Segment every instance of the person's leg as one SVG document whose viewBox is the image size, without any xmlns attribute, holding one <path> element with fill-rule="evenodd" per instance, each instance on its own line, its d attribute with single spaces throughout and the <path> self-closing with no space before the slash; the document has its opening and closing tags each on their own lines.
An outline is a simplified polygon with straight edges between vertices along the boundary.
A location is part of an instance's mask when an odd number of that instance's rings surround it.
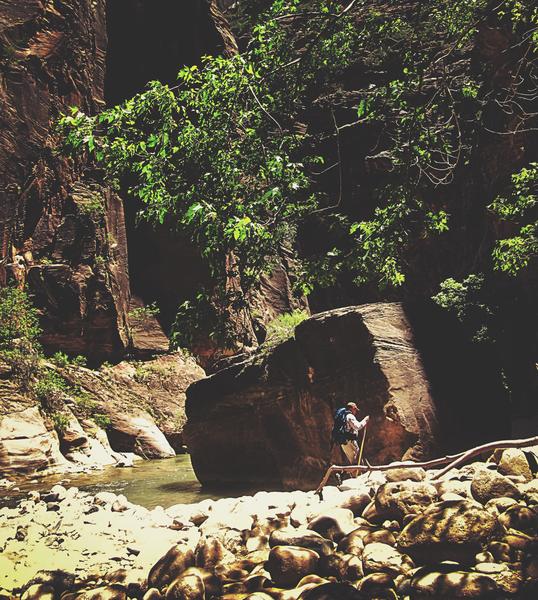
<svg viewBox="0 0 538 600">
<path fill-rule="evenodd" d="M 358 457 L 358 453 L 359 449 L 357 444 L 355 440 L 349 440 L 346 444 L 340 445 L 343 451 L 346 456 L 349 465 L 353 465 L 356 464 L 356 458 Z"/>
</svg>

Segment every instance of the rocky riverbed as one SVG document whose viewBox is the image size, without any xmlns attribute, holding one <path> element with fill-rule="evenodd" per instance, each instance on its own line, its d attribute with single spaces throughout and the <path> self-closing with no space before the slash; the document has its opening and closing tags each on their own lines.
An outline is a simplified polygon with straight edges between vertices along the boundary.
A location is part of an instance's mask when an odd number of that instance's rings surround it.
<svg viewBox="0 0 538 600">
<path fill-rule="evenodd" d="M 474 462 L 436 479 L 436 470 L 398 469 L 361 475 L 325 489 L 322 500 L 312 492 L 261 492 L 246 496 L 148 510 L 128 502 L 125 497 L 105 492 L 94 495 L 56 485 L 47 495 L 33 492 L 15 508 L 0 510 L 0 597 L 84 599 L 165 598 L 169 600 L 198 600 L 221 597 L 230 600 L 292 600 L 398 598 L 448 600 L 452 598 L 538 598 L 538 481 L 533 454 L 512 448 L 495 454 L 490 462 Z"/>
</svg>

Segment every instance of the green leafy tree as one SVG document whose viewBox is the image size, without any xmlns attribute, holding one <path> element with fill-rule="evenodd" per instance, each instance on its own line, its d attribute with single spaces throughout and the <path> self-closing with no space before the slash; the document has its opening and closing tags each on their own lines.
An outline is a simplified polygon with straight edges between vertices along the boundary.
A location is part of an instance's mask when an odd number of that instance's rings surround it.
<svg viewBox="0 0 538 600">
<path fill-rule="evenodd" d="M 500 220 L 511 223 L 516 230 L 516 235 L 498 240 L 493 252 L 495 268 L 512 275 L 527 267 L 533 258 L 538 257 L 538 163 L 533 163 L 512 175 L 509 194 L 497 197 L 490 207 Z"/>
<path fill-rule="evenodd" d="M 176 323 L 177 344 L 184 346 L 193 330 L 210 323 L 215 335 L 227 337 L 229 316 L 241 310 L 282 246 L 292 246 L 298 229 L 308 217 L 320 220 L 336 242 L 312 255 L 299 268 L 299 288 L 305 293 L 320 285 L 331 285 L 344 272 L 357 284 L 396 288 L 407 285 L 413 255 L 426 239 L 435 241 L 448 232 L 453 218 L 443 190 L 461 178 L 472 161 L 474 148 L 487 127 L 484 112 L 492 104 L 507 116 L 500 135 L 528 129 L 532 112 L 527 93 L 535 81 L 537 10 L 529 4 L 510 0 L 437 0 L 427 3 L 403 3 L 393 9 L 381 0 L 352 0 L 345 6 L 335 0 L 277 0 L 236 7 L 246 45 L 242 53 L 227 57 L 203 57 L 201 64 L 182 68 L 176 88 L 153 81 L 143 93 L 94 117 L 74 108 L 59 121 L 69 151 L 89 154 L 105 170 L 110 181 L 123 184 L 143 201 L 142 217 L 156 224 L 171 224 L 195 241 L 210 267 L 215 285 L 182 304 Z M 514 52 L 519 52 L 518 74 L 507 90 L 484 86 L 485 74 L 471 65 L 472 48 L 478 30 L 485 23 L 496 23 L 514 36 Z M 368 197 L 357 200 L 353 182 L 347 181 L 350 161 L 343 138 L 351 132 L 375 139 L 370 150 L 380 152 L 389 166 L 385 177 L 369 181 Z M 533 223 L 524 223 L 519 235 L 497 246 L 496 263 L 509 272 L 534 252 L 536 235 Z M 357 72 L 364 85 L 352 87 Z M 328 181 L 323 178 L 327 172 L 338 176 Z M 336 155 L 336 162 L 327 165 L 327 157 Z"/>
</svg>

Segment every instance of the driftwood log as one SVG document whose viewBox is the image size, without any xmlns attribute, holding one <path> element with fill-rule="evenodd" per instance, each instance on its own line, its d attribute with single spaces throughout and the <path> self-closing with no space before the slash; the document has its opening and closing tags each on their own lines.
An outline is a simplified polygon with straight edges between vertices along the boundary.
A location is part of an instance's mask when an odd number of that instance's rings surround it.
<svg viewBox="0 0 538 600">
<path fill-rule="evenodd" d="M 529 438 L 513 440 L 504 440 L 492 442 L 478 446 L 460 453 L 422 462 L 403 461 L 390 463 L 385 465 L 351 465 L 343 466 L 333 465 L 329 467 L 318 487 L 315 493 L 320 494 L 332 474 L 339 472 L 351 472 L 356 474 L 374 471 L 382 471 L 397 468 L 434 468 L 446 465 L 441 471 L 436 474 L 436 479 L 440 478 L 452 469 L 464 463 L 471 458 L 480 454 L 498 449 L 527 447 L 528 446 L 538 445 L 538 436 Z"/>
</svg>

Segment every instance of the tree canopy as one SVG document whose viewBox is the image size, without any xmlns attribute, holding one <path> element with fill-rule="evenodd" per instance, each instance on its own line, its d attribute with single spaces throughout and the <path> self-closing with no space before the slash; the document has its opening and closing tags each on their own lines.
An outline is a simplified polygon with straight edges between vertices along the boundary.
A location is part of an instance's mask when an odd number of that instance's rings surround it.
<svg viewBox="0 0 538 600">
<path fill-rule="evenodd" d="M 440 0 L 411 3 L 354 0 L 346 4 L 335 0 L 274 0 L 239 7 L 240 52 L 230 56 L 205 56 L 200 64 L 180 68 L 177 87 L 154 82 L 133 98 L 91 117 L 75 107 L 59 121 L 68 151 L 89 154 L 114 184 L 121 184 L 144 202 L 141 217 L 157 224 L 171 224 L 195 241 L 210 266 L 215 285 L 182 308 L 196 311 L 209 300 L 224 311 L 240 309 L 283 247 L 295 249 L 297 232 L 308 218 L 323 222 L 330 244 L 306 256 L 303 252 L 297 273 L 298 293 L 307 293 L 319 286 L 332 284 L 344 272 L 359 286 L 406 287 L 414 253 L 430 237 L 434 245 L 451 231 L 457 206 L 457 185 L 468 176 L 483 136 L 527 136 L 536 131 L 538 9 L 518 0 Z M 512 223 L 490 241 L 489 259 L 481 267 L 514 275 L 528 267 L 537 254 L 537 165 L 530 160 L 507 177 L 503 189 L 476 201 L 488 219 Z M 347 180 L 352 157 L 346 138 L 350 132 L 365 143 L 367 156 L 387 164 L 382 176 L 369 179 L 367 200 L 355 205 L 356 190 Z M 502 83 L 492 82 L 492 65 L 472 61 L 479 31 L 492 26 L 504 31 L 508 75 Z M 224 284 L 232 276 L 240 283 L 232 290 Z"/>
</svg>

